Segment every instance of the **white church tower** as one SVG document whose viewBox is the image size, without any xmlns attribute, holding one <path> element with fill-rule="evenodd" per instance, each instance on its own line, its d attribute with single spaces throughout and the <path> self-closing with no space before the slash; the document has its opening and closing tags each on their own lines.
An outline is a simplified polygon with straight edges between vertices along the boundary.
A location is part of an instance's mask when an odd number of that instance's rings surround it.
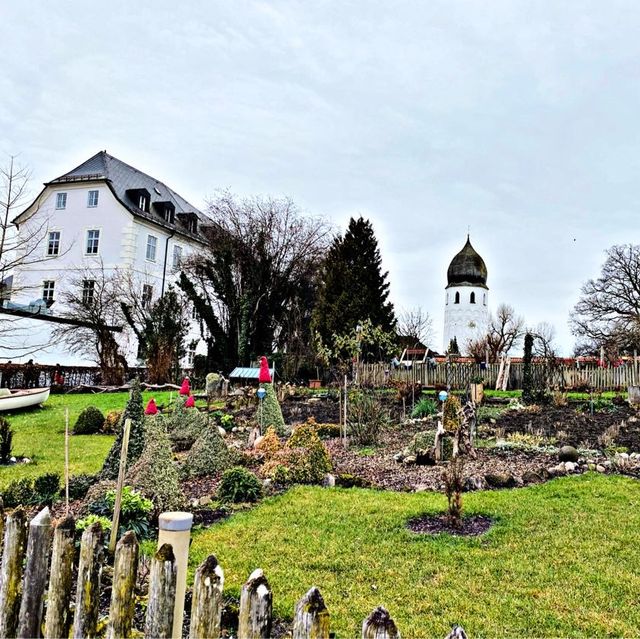
<svg viewBox="0 0 640 639">
<path fill-rule="evenodd" d="M 443 351 L 447 351 L 451 340 L 455 338 L 461 353 L 466 354 L 468 343 L 484 336 L 487 332 L 489 319 L 488 304 L 487 270 L 483 259 L 474 249 L 467 235 L 467 241 L 462 249 L 453 259 L 448 267 L 445 306 Z"/>
</svg>

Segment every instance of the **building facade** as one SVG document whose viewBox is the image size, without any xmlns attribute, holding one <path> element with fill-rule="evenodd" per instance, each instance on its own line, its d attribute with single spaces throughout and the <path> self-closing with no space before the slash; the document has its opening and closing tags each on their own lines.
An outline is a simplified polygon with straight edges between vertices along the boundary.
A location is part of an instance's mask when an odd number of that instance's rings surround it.
<svg viewBox="0 0 640 639">
<path fill-rule="evenodd" d="M 489 320 L 488 302 L 487 269 L 484 261 L 471 245 L 469 235 L 465 244 L 461 251 L 452 259 L 447 271 L 447 285 L 445 291 L 444 337 L 443 344 L 444 352 L 448 350 L 451 340 L 456 339 L 460 352 L 466 354 L 468 343 L 483 337 L 487 333 Z"/>
<path fill-rule="evenodd" d="M 3 304 L 15 308 L 33 307 L 35 300 L 50 315 L 62 315 L 64 311 L 63 293 L 73 287 L 82 287 L 82 295 L 90 302 L 97 277 L 117 274 L 130 283 L 143 305 L 150 305 L 176 280 L 181 262 L 191 254 L 205 247 L 203 231 L 211 221 L 196 208 L 160 181 L 102 151 L 71 171 L 47 183 L 31 205 L 15 219 L 19 243 L 24 238 L 22 250 L 29 254 L 12 276 L 10 294 L 4 296 Z M 63 344 L 55 344 L 50 336 L 55 324 L 43 320 L 21 319 L 12 352 L 0 354 L 0 360 L 18 360 L 19 347 L 26 347 L 26 354 L 33 352 L 39 362 L 73 365 L 92 364 L 91 358 L 67 352 Z M 126 325 L 117 338 L 129 365 L 139 365 L 137 338 Z M 200 334 L 198 322 L 193 321 L 187 337 L 188 353 L 183 364 L 189 367 L 195 354 L 206 352 L 206 345 Z"/>
</svg>

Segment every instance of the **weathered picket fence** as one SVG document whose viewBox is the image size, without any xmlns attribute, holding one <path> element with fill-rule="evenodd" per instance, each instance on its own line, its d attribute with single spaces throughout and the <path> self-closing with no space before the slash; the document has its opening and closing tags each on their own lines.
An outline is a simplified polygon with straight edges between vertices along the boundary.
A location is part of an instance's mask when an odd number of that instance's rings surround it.
<svg viewBox="0 0 640 639">
<path fill-rule="evenodd" d="M 408 368 L 401 367 L 395 368 L 386 363 L 358 364 L 357 377 L 361 383 L 383 388 L 390 381 L 403 381 L 428 387 L 447 386 L 457 390 L 465 390 L 475 378 L 483 378 L 486 387 L 493 388 L 499 375 L 500 364 L 491 364 L 484 366 L 469 362 L 453 362 L 448 364 L 440 362 L 435 365 L 417 362 Z M 580 367 L 565 365 L 549 368 L 546 364 L 536 363 L 532 365 L 534 377 L 545 379 L 549 386 L 570 389 L 591 389 L 601 391 L 625 390 L 629 386 L 637 385 L 640 381 L 640 365 L 629 362 L 623 366 L 603 368 L 593 364 Z M 511 362 L 507 388 L 513 390 L 522 389 L 524 371 L 522 362 Z"/>
<path fill-rule="evenodd" d="M 92 525 L 82 533 L 75 590 L 73 586 L 75 551 L 75 521 L 69 516 L 53 526 L 48 508 L 43 509 L 27 524 L 25 512 L 19 508 L 0 521 L 0 536 L 4 527 L 3 553 L 0 574 L 0 638 L 67 637 L 72 629 L 74 639 L 96 636 L 99 624 L 101 580 L 104 562 L 104 536 L 99 522 Z M 111 596 L 106 631 L 106 639 L 131 636 L 135 609 L 135 586 L 138 573 L 139 549 L 135 534 L 129 530 L 117 543 L 114 558 Z M 172 637 L 177 576 L 176 559 L 170 544 L 163 544 L 151 560 L 144 636 L 150 638 Z M 220 637 L 223 602 L 224 572 L 212 554 L 196 570 L 193 585 L 189 632 L 190 639 Z M 237 639 L 268 639 L 272 633 L 272 592 L 263 570 L 257 569 L 250 576 L 241 591 Z M 295 606 L 292 639 L 329 639 L 330 617 L 319 589 L 313 586 Z M 377 607 L 362 623 L 362 639 L 394 639 L 400 636 L 395 622 L 383 607 Z M 462 628 L 456 627 L 449 637 L 465 638 Z"/>
</svg>

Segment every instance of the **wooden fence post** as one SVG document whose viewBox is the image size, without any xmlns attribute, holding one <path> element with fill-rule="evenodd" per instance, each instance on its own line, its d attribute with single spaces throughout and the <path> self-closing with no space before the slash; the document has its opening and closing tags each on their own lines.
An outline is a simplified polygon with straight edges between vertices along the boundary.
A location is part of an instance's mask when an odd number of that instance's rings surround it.
<svg viewBox="0 0 640 639">
<path fill-rule="evenodd" d="M 318 587 L 313 586 L 297 604 L 294 611 L 293 630 L 292 635 L 293 639 L 329 639 L 329 628 L 330 624 L 329 613 Z"/>
<path fill-rule="evenodd" d="M 121 504 L 124 481 L 127 464 L 128 448 L 131 425 L 131 419 L 125 419 L 123 435 L 116 491 L 111 533 L 109 544 L 109 553 L 112 555 L 115 549 L 119 526 Z"/>
<path fill-rule="evenodd" d="M 20 605 L 20 591 L 26 540 L 25 512 L 20 507 L 7 517 L 4 540 L 4 550 L 0 578 L 0 637 L 11 637 L 16 635 Z"/>
<path fill-rule="evenodd" d="M 73 639 L 81 639 L 95 637 L 99 611 L 99 593 L 104 550 L 103 545 L 103 533 L 101 524 L 97 522 L 87 528 L 82 535 L 78 570 L 73 635 Z"/>
<path fill-rule="evenodd" d="M 395 623 L 385 608 L 381 606 L 377 606 L 372 612 L 363 622 L 362 631 L 362 639 L 400 639 L 400 634 Z"/>
<path fill-rule="evenodd" d="M 73 581 L 73 565 L 75 554 L 74 538 L 75 534 L 75 520 L 71 517 L 67 517 L 56 526 L 53 537 L 53 546 L 48 594 L 47 599 L 47 609 L 45 619 L 45 630 L 44 635 L 45 639 L 56 639 L 60 637 L 68 637 L 72 619 L 70 609 Z"/>
<path fill-rule="evenodd" d="M 41 626 L 43 611 L 43 597 L 47 582 L 47 577 L 52 528 L 49 508 L 45 507 L 30 522 L 21 603 L 17 635 L 18 639 L 37 637 L 41 637 Z"/>
<path fill-rule="evenodd" d="M 134 531 L 127 531 L 118 542 L 115 551 L 112 589 L 108 625 L 105 639 L 129 638 L 130 637 L 135 605 L 134 591 L 137 574 L 139 551 L 138 542 Z"/>
<path fill-rule="evenodd" d="M 262 569 L 256 569 L 251 574 L 242 588 L 240 600 L 238 635 L 238 639 L 267 639 L 271 638 L 272 614 L 272 593 Z"/>
<path fill-rule="evenodd" d="M 152 558 L 149 581 L 149 595 L 145 626 L 144 637 L 151 639 L 169 639 L 172 635 L 177 575 L 177 568 L 174 553 L 170 544 L 163 544 Z"/>
<path fill-rule="evenodd" d="M 223 603 L 222 597 L 224 581 L 224 573 L 215 556 L 211 555 L 197 568 L 194 579 L 189 639 L 213 638 L 217 639 L 220 635 L 220 628 Z"/>
</svg>

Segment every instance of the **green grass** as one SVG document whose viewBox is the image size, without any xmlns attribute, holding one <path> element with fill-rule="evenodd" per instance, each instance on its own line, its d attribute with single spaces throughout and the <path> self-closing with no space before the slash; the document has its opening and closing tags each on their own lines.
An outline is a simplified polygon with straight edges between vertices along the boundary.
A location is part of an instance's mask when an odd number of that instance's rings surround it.
<svg viewBox="0 0 640 639">
<path fill-rule="evenodd" d="M 69 408 L 69 422 L 71 431 L 81 410 L 88 405 L 95 405 L 105 414 L 111 410 L 123 410 L 129 395 L 126 391 L 117 393 L 52 395 L 42 408 L 27 411 L 5 412 L 0 414 L 9 419 L 13 432 L 13 455 L 31 458 L 33 463 L 4 467 L 0 467 L 0 488 L 4 488 L 13 479 L 24 477 L 35 477 L 44 473 L 57 472 L 64 476 L 64 444 L 65 408 Z M 112 444 L 114 437 L 107 435 L 70 436 L 70 474 L 95 473 L 100 469 L 106 455 Z M 159 404 L 168 403 L 170 393 L 167 391 L 143 393 L 144 404 L 153 396 Z M 177 392 L 171 393 L 175 399 Z"/>
<path fill-rule="evenodd" d="M 423 537 L 405 530 L 405 520 L 421 513 L 443 511 L 445 496 L 431 493 L 404 494 L 369 490 L 296 487 L 283 495 L 265 500 L 260 506 L 195 535 L 191 552 L 191 569 L 213 552 L 225 570 L 225 589 L 236 595 L 253 568 L 262 567 L 273 588 L 275 614 L 290 619 L 295 602 L 314 584 L 320 588 L 331 615 L 331 625 L 340 638 L 358 636 L 362 619 L 379 603 L 388 608 L 405 637 L 444 637 L 453 623 L 460 623 L 471 636 L 638 636 L 640 632 L 640 575 L 635 566 L 640 520 L 640 483 L 626 477 L 589 474 L 517 490 L 480 492 L 464 495 L 465 513 L 489 513 L 496 521 L 494 528 L 481 538 Z"/>
</svg>

